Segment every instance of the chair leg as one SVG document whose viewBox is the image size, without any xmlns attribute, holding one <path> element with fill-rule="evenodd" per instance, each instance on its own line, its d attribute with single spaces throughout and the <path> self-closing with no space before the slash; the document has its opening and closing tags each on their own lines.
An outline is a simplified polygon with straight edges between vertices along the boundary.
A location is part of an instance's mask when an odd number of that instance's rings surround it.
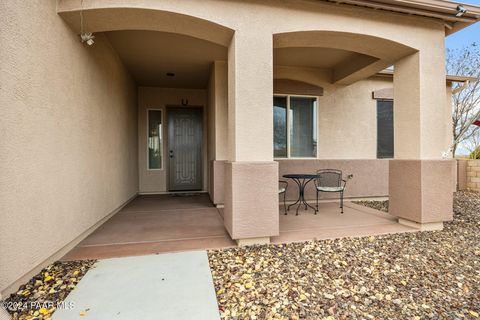
<svg viewBox="0 0 480 320">
<path fill-rule="evenodd" d="M 316 208 L 318 212 L 318 193 L 319 193 L 317 189 L 316 194 Z"/>
<path fill-rule="evenodd" d="M 287 211 L 286 200 L 286 192 L 284 192 L 283 196 L 284 200 L 283 198 L 284 205 L 285 215 L 287 215 Z"/>
<path fill-rule="evenodd" d="M 344 213 L 343 208 L 343 190 L 341 193 L 340 206 L 342 215 Z"/>
</svg>

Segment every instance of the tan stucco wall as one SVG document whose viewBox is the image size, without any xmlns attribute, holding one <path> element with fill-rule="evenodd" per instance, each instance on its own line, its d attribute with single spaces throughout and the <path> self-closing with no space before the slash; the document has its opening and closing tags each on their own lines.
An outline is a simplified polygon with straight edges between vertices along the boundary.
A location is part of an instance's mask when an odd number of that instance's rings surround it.
<svg viewBox="0 0 480 320">
<path fill-rule="evenodd" d="M 463 190 L 467 189 L 467 172 L 468 160 L 461 159 L 457 159 L 456 174 L 457 177 L 456 182 L 456 190 Z M 476 173 L 474 174 L 470 173 L 471 176 L 475 176 L 478 174 Z"/>
<path fill-rule="evenodd" d="M 228 82 L 227 61 L 215 61 L 214 65 L 215 79 L 215 87 L 214 92 L 215 100 L 214 109 L 215 107 L 214 116 L 215 138 L 215 160 L 223 160 L 228 158 L 228 140 L 227 138 L 228 130 L 227 126 L 228 122 Z M 212 129 L 212 126 L 208 127 Z"/>
<path fill-rule="evenodd" d="M 274 79 L 292 79 L 316 85 L 324 89 L 323 96 L 318 96 L 318 126 L 317 131 L 318 143 L 317 158 L 322 159 L 376 159 L 377 147 L 377 116 L 376 111 L 377 101 L 372 98 L 372 92 L 381 89 L 393 89 L 393 78 L 377 76 L 362 80 L 350 85 L 331 84 L 330 79 L 331 75 L 329 71 L 324 69 L 274 66 Z M 445 107 L 447 111 L 451 106 L 451 84 L 446 84 L 446 91 Z M 444 123 L 440 122 L 448 129 L 451 122 L 450 112 L 445 111 Z M 452 141 L 452 131 L 448 130 L 443 130 L 445 137 L 446 145 Z M 279 95 L 284 92 L 274 92 Z"/>
<path fill-rule="evenodd" d="M 330 84 L 330 72 L 326 70 L 313 68 L 300 68 L 276 66 L 274 70 L 274 78 L 290 78 L 314 84 L 324 89 L 324 95 L 318 97 L 318 124 L 317 133 L 318 141 L 317 158 L 322 159 L 375 159 L 377 148 L 376 133 L 377 129 L 376 116 L 376 100 L 372 99 L 372 92 L 379 89 L 393 88 L 393 80 L 386 78 L 374 77 L 359 81 L 349 86 L 334 84 Z"/>
<path fill-rule="evenodd" d="M 208 87 L 208 139 L 207 143 L 208 147 L 208 161 L 209 165 L 208 170 L 208 190 L 211 199 L 214 203 L 218 203 L 217 200 L 221 198 L 223 204 L 223 182 L 222 188 L 216 187 L 216 181 L 219 181 L 219 174 L 221 177 L 221 181 L 223 181 L 224 172 L 219 172 L 218 168 L 215 164 L 215 160 L 223 160 L 228 158 L 228 138 L 227 140 L 228 129 L 227 125 L 228 121 L 227 117 L 228 111 L 228 98 L 227 63 L 224 61 L 216 61 L 212 64 Z"/>
<path fill-rule="evenodd" d="M 224 194 L 225 198 L 224 218 L 225 226 L 231 237 L 236 240 L 239 239 L 275 236 L 279 234 L 278 206 L 277 198 L 278 196 L 278 189 L 277 185 L 278 177 L 278 163 L 273 161 L 263 162 L 249 162 L 241 161 L 231 162 L 229 161 L 225 163 L 225 190 Z M 252 209 L 252 201 L 256 205 Z"/>
<path fill-rule="evenodd" d="M 455 169 L 456 163 L 454 160 L 410 160 L 396 159 L 389 161 L 389 213 L 400 218 L 419 223 L 431 223 L 436 222 L 449 221 L 453 219 L 453 207 L 454 177 L 453 173 Z"/>
<path fill-rule="evenodd" d="M 451 130 L 451 126 L 447 126 L 446 120 L 452 109 L 446 103 L 446 87 L 445 82 L 446 76 L 444 66 L 445 62 L 444 51 L 444 37 L 433 33 L 429 42 L 433 46 L 438 46 L 439 50 L 427 50 L 418 52 L 402 59 L 395 64 L 394 85 L 395 89 L 394 94 L 395 105 L 394 114 L 395 140 L 395 159 L 441 159 L 443 154 L 450 146 L 446 140 L 446 132 Z"/>
<path fill-rule="evenodd" d="M 236 161 L 271 161 L 271 124 L 264 120 L 271 117 L 271 97 L 265 93 L 272 88 L 272 57 L 273 47 L 304 46 L 324 46 L 350 50 L 371 55 L 381 59 L 381 64 L 395 64 L 400 58 L 416 51 L 422 52 L 420 64 L 412 72 L 422 72 L 421 83 L 416 86 L 429 96 L 435 89 L 435 95 L 444 90 L 438 86 L 440 76 L 444 82 L 445 76 L 435 70 L 443 70 L 443 52 L 444 24 L 437 20 L 349 6 L 342 6 L 316 1 L 230 1 L 222 2 L 210 0 L 200 1 L 168 1 L 146 0 L 127 2 L 119 0 L 93 0 L 84 2 L 85 13 L 93 31 L 102 31 L 114 28 L 145 29 L 172 31 L 171 19 L 155 19 L 156 15 L 170 14 L 176 23 L 175 31 L 224 44 L 229 47 L 228 71 L 229 75 L 229 159 Z M 402 144 L 409 145 L 414 142 L 424 146 L 426 156 L 438 155 L 443 147 L 444 129 L 432 128 L 435 133 L 430 136 L 421 136 L 422 142 L 408 140 L 419 140 L 413 137 L 402 138 Z M 416 99 L 413 108 L 427 109 L 432 111 L 422 111 L 421 123 L 427 125 L 430 120 L 438 121 L 444 114 L 438 114 L 438 97 Z M 78 27 L 73 11 L 78 10 L 79 2 L 72 0 L 61 0 L 58 8 L 73 27 Z M 220 36 L 226 33 L 225 28 L 235 32 L 230 41 Z M 123 18 L 120 22 L 107 19 L 114 13 Z M 198 18 L 196 30 L 192 30 L 190 21 L 194 17 Z M 105 10 L 89 11 L 90 8 L 117 8 L 113 11 Z M 187 15 L 182 26 L 179 14 Z M 243 123 L 248 123 L 249 130 L 242 130 Z M 423 84 L 434 83 L 434 89 Z M 309 33 L 296 34 L 300 31 L 313 31 Z M 206 22 L 215 23 L 215 28 Z M 439 134 L 442 141 L 441 146 L 438 139 Z M 153 11 L 136 9 L 154 9 Z M 336 77 L 332 73 L 330 80 Z M 257 143 L 251 144 L 253 138 Z M 408 94 L 409 87 L 405 86 Z"/>
<path fill-rule="evenodd" d="M 256 163 L 269 162 L 273 168 L 272 155 L 273 125 L 272 121 L 273 61 L 273 49 L 295 47 L 322 47 L 346 50 L 368 55 L 374 58 L 370 65 L 364 65 L 361 61 L 349 62 L 333 68 L 330 77 L 331 82 L 350 84 L 373 75 L 389 65 L 395 65 L 395 159 L 440 159 L 446 148 L 446 128 L 444 48 L 445 26 L 441 20 L 318 1 L 287 0 L 283 1 L 267 0 L 238 1 L 194 0 L 177 1 L 145 0 L 134 1 L 116 0 L 93 0 L 81 2 L 77 0 L 60 0 L 58 10 L 73 28 L 78 30 L 78 11 L 82 9 L 89 22 L 88 26 L 95 32 L 123 29 L 171 31 L 212 41 L 228 48 L 228 161 L 245 163 L 245 167 L 253 167 Z M 255 203 L 242 196 L 238 201 L 226 195 L 225 217 L 231 217 L 235 223 L 241 223 L 236 217 L 248 209 L 255 210 Z M 248 194 L 262 194 L 262 189 L 271 190 L 276 186 L 276 181 L 267 180 L 261 185 L 254 185 Z M 225 170 L 226 188 L 233 188 L 239 180 L 234 170 Z M 341 109 L 342 121 L 348 121 L 350 113 Z M 266 207 L 273 209 L 277 199 L 271 199 Z M 265 212 L 265 218 L 278 219 L 276 215 Z M 262 237 L 262 234 L 248 234 L 247 237 Z M 338 130 L 337 137 L 346 132 Z M 356 156 L 353 152 L 348 152 L 349 157 Z M 442 196 L 449 196 L 441 188 Z M 273 220 L 267 224 L 275 225 Z M 361 147 L 367 147 L 361 142 Z"/>
<path fill-rule="evenodd" d="M 445 108 L 446 110 L 444 114 L 445 114 L 445 128 L 446 128 L 444 133 L 445 135 L 445 145 L 447 150 L 451 148 L 454 140 L 453 133 L 452 109 L 453 107 L 453 91 L 452 84 L 451 82 L 447 82 L 446 93 L 446 104 Z"/>
<path fill-rule="evenodd" d="M 208 163 L 207 159 L 208 149 L 207 139 L 208 135 L 207 114 L 207 91 L 196 89 L 180 89 L 149 87 L 138 87 L 138 159 L 139 181 L 139 193 L 155 193 L 168 191 L 168 121 L 167 106 L 181 106 L 182 100 L 186 101 L 188 99 L 189 106 L 203 107 L 203 114 L 204 120 L 203 129 L 203 150 L 204 154 L 203 161 L 203 189 L 207 191 Z M 160 170 L 147 170 L 147 109 L 158 109 L 162 110 L 163 135 L 163 168 Z"/>
<path fill-rule="evenodd" d="M 353 178 L 347 182 L 345 197 L 350 198 L 379 197 L 383 197 L 388 196 L 388 176 L 389 160 L 347 159 L 319 159 L 317 160 L 278 160 L 279 166 L 279 179 L 289 182 L 287 190 L 287 200 L 295 201 L 298 197 L 298 188 L 292 179 L 283 178 L 283 175 L 295 173 L 314 173 L 318 170 L 323 169 L 335 169 L 342 170 L 344 180 L 348 175 L 352 174 Z M 314 200 L 316 196 L 315 188 L 313 182 L 308 184 L 305 190 L 305 198 L 308 200 Z M 329 194 L 327 193 L 321 193 L 319 197 L 321 199 L 340 198 L 338 193 Z"/>
<path fill-rule="evenodd" d="M 133 152 L 137 138 L 130 140 L 137 111 L 129 113 L 130 102 L 133 98 L 133 88 L 118 60 L 99 34 L 95 47 L 85 49 L 55 14 L 55 1 L 17 2 L 9 0 L 2 12 L 1 47 L 2 105 L 7 106 L 1 120 L 5 135 L 2 140 L 1 165 L 9 170 L 2 178 L 1 195 L 8 222 L 3 225 L 1 257 L 10 261 L 7 272 L 1 272 L 0 284 L 6 283 L 40 261 L 112 210 L 136 191 L 136 169 L 140 174 L 141 192 L 159 192 L 165 190 L 165 172 L 151 175 L 145 171 L 146 145 L 139 146 L 140 152 Z M 274 47 L 326 46 L 369 54 L 379 59 L 379 63 L 355 73 L 351 78 L 340 72 L 341 77 L 355 79 L 394 63 L 398 72 L 395 81 L 396 110 L 396 149 L 401 158 L 428 159 L 440 158 L 446 144 L 444 123 L 446 109 L 437 107 L 444 104 L 444 23 L 438 20 L 315 1 L 288 0 L 284 1 L 148 0 L 131 1 L 119 0 L 59 0 L 57 8 L 74 29 L 78 30 L 78 9 L 83 3 L 86 25 L 89 31 L 97 32 L 122 29 L 155 30 L 180 33 L 212 41 L 229 47 L 228 74 L 228 104 L 229 160 L 242 163 L 230 167 L 250 168 L 267 161 L 272 169 L 272 112 L 271 99 L 274 72 L 272 57 Z M 255 209 L 254 194 L 276 189 L 276 182 L 271 179 L 256 185 L 236 201 L 232 198 L 230 217 L 239 224 L 243 223 L 235 215 Z M 206 90 L 196 98 L 174 94 L 172 101 L 166 99 L 169 95 L 153 94 L 139 99 L 140 109 L 151 105 L 179 104 L 181 99 L 189 98 L 190 105 L 206 105 Z M 337 90 L 345 99 L 337 110 L 324 110 L 325 114 L 334 113 L 336 124 L 347 123 L 353 112 L 345 107 L 354 102 L 350 86 Z M 360 140 L 360 148 L 336 150 L 335 158 L 345 150 L 349 157 L 366 157 L 372 154 L 370 144 Z M 265 217 L 269 226 L 275 226 L 278 215 L 272 215 L 274 198 L 265 198 Z M 229 187 L 246 185 L 235 171 L 225 171 Z M 16 231 L 25 229 L 26 220 L 32 231 L 29 237 L 19 238 Z M 13 247 L 11 238 L 23 252 L 19 254 L 10 249 L 3 253 L 4 244 Z M 146 143 L 146 129 L 139 128 L 138 143 Z M 324 124 L 340 136 L 348 134 L 329 124 Z M 57 232 L 44 236 L 53 221 Z M 321 146 L 326 153 L 333 153 L 332 145 Z M 357 113 L 361 126 L 366 115 Z M 338 72 L 330 75 L 330 81 L 339 78 Z M 342 98 L 338 95 L 331 96 L 332 102 Z M 346 138 L 336 142 L 343 147 Z M 141 161 L 136 168 L 137 153 Z"/>
<path fill-rule="evenodd" d="M 86 47 L 57 14 L 55 0 L 20 1 L 8 0 L 1 3 L 0 17 L 2 24 L 0 31 L 0 104 L 2 108 L 0 150 L 0 280 L 0 292 L 41 264 L 60 249 L 135 195 L 138 189 L 137 162 L 137 119 L 135 86 L 116 54 L 102 35 L 98 35 L 93 47 Z"/>
</svg>

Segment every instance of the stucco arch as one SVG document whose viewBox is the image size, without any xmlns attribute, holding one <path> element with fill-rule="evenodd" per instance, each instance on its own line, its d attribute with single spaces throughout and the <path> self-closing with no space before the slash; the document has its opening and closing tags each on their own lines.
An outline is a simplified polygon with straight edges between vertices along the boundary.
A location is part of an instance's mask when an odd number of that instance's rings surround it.
<svg viewBox="0 0 480 320">
<path fill-rule="evenodd" d="M 88 32 L 101 32 L 125 30 L 140 30 L 157 31 L 181 34 L 212 42 L 227 47 L 230 43 L 234 30 L 219 24 L 202 18 L 180 13 L 155 9 L 128 7 L 97 7 L 93 8 L 85 8 L 82 10 L 84 25 L 84 30 Z M 68 10 L 63 10 L 58 12 L 74 31 L 80 33 L 80 7 L 75 7 Z"/>
<path fill-rule="evenodd" d="M 417 51 L 417 50 L 401 43 L 387 39 L 365 34 L 357 33 L 334 31 L 310 30 L 306 31 L 299 31 L 273 34 L 273 44 L 274 48 L 302 47 L 319 47 L 340 49 L 359 53 L 383 60 L 388 60 L 393 62 Z"/>
<path fill-rule="evenodd" d="M 349 84 L 372 75 L 394 64 L 399 60 L 418 51 L 418 50 L 404 44 L 388 39 L 367 34 L 340 31 L 322 30 L 308 30 L 304 31 L 297 31 L 273 34 L 273 46 L 275 49 L 290 48 L 314 48 L 312 47 L 338 49 L 358 54 L 340 65 L 336 65 L 332 68 L 331 83 Z"/>
</svg>

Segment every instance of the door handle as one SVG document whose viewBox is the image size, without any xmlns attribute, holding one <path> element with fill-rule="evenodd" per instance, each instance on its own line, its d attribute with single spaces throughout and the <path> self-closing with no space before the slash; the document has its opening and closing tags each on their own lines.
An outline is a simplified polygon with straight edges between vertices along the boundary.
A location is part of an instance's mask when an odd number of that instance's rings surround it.
<svg viewBox="0 0 480 320">
<path fill-rule="evenodd" d="M 170 150 L 169 153 L 169 157 L 172 158 L 173 158 L 173 150 Z"/>
</svg>

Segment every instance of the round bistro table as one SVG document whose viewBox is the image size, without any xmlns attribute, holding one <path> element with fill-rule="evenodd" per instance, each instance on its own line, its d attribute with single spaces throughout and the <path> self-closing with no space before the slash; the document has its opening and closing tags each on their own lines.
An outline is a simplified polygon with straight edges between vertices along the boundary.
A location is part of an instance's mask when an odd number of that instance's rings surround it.
<svg viewBox="0 0 480 320">
<path fill-rule="evenodd" d="M 291 179 L 298 185 L 299 191 L 299 195 L 298 199 L 295 203 L 291 204 L 288 207 L 288 211 L 291 206 L 298 204 L 296 211 L 296 215 L 298 215 L 298 211 L 302 203 L 305 207 L 305 211 L 309 207 L 313 209 L 316 215 L 317 213 L 317 209 L 307 203 L 304 196 L 305 188 L 308 183 L 318 177 L 317 176 L 316 174 L 287 174 L 282 176 L 285 178 Z"/>
</svg>

